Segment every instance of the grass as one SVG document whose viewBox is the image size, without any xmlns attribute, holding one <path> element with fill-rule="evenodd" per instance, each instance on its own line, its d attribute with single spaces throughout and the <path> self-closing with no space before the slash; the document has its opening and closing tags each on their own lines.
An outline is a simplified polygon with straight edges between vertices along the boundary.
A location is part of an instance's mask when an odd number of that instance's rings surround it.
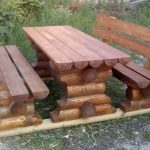
<svg viewBox="0 0 150 150">
<path fill-rule="evenodd" d="M 124 140 L 132 139 L 132 140 L 136 138 L 138 132 L 145 135 L 144 138 L 149 141 L 150 137 L 149 130 L 145 134 L 144 126 L 150 123 L 150 115 L 142 115 L 144 116 L 123 119 L 101 123 L 97 123 L 90 125 L 80 126 L 76 127 L 64 128 L 52 131 L 48 131 L 25 135 L 18 137 L 10 139 L 11 141 L 15 140 L 15 143 L 19 143 L 19 148 L 12 144 L 8 145 L 13 149 L 23 149 L 27 147 L 27 149 L 34 149 L 39 150 L 46 149 L 96 149 L 106 149 L 106 147 L 113 146 L 116 139 L 119 141 L 123 137 Z M 70 13 L 67 8 L 70 1 L 64 0 L 60 1 L 50 0 L 47 5 L 49 5 L 43 11 L 38 18 L 32 17 L 25 21 L 22 25 L 18 25 L 11 30 L 11 35 L 6 44 L 15 44 L 21 47 L 23 53 L 29 61 L 29 62 L 33 62 L 35 59 L 35 51 L 31 48 L 31 44 L 25 37 L 25 35 L 22 30 L 22 26 L 33 26 L 56 25 L 60 25 L 67 24 L 75 27 L 93 36 L 92 31 L 95 21 L 96 14 L 100 10 L 90 5 L 85 5 L 80 7 L 79 11 L 74 13 Z M 148 27 L 150 27 L 150 1 L 138 7 L 124 12 L 123 13 L 115 14 L 117 16 L 121 19 L 138 24 Z M 52 92 L 50 96 L 44 102 L 36 101 L 36 108 L 43 117 L 44 118 L 49 118 L 49 111 L 55 108 L 55 100 L 61 97 L 61 93 L 57 84 L 53 81 L 47 81 L 47 84 L 50 88 Z M 124 90 L 125 92 L 125 86 L 119 81 L 111 77 L 107 82 L 107 94 L 112 98 L 114 106 L 118 106 L 119 101 L 125 99 Z M 131 52 L 130 53 L 134 60 L 140 63 L 144 63 L 145 59 L 138 56 Z M 118 49 L 125 51 L 129 51 L 119 47 L 115 45 Z M 104 9 L 101 6 L 100 9 Z"/>
</svg>

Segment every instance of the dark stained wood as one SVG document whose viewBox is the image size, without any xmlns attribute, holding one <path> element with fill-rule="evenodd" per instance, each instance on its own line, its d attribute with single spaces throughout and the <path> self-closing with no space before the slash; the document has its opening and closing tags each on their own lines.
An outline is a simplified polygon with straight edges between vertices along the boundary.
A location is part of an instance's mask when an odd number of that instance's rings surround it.
<svg viewBox="0 0 150 150">
<path fill-rule="evenodd" d="M 72 39 L 61 32 L 62 31 L 58 29 L 60 28 L 54 27 L 46 27 L 44 28 L 48 31 L 47 32 L 54 36 L 59 40 L 64 43 L 76 52 L 82 56 L 83 56 L 84 60 L 83 58 L 84 61 L 85 59 L 88 60 L 89 64 L 90 65 L 95 68 L 97 68 L 101 65 L 103 64 L 103 58 L 100 56 L 99 56 L 90 50 L 88 49 L 83 45 Z"/>
<path fill-rule="evenodd" d="M 73 61 L 65 55 L 59 50 L 52 45 L 49 41 L 45 39 L 42 35 L 32 28 L 27 27 L 29 28 L 24 28 L 24 30 L 28 35 L 37 45 L 50 59 L 54 61 L 54 62 L 60 70 L 69 70 L 71 69 L 73 65 Z"/>
<path fill-rule="evenodd" d="M 66 45 L 67 44 L 60 41 L 54 36 L 51 35 L 51 33 L 50 35 L 46 29 L 42 28 L 38 27 L 40 28 L 35 28 L 39 33 L 40 31 L 40 34 L 44 37 L 52 44 L 58 49 L 66 55 L 67 57 L 72 58 L 70 59 L 74 61 L 74 66 L 79 69 L 82 69 L 86 67 L 87 65 L 88 67 L 88 61 L 86 57 L 82 56 L 78 53 Z"/>
<path fill-rule="evenodd" d="M 150 59 L 148 59 L 146 67 L 149 71 L 150 69 Z"/>
<path fill-rule="evenodd" d="M 80 112 L 82 117 L 84 118 L 91 117 L 96 115 L 96 109 L 94 105 L 95 104 L 93 104 L 89 102 L 85 102 L 80 108 Z"/>
<path fill-rule="evenodd" d="M 35 43 L 38 48 L 36 49 L 41 49 L 54 64 L 58 67 L 60 71 L 70 70 L 73 66 L 78 69 L 84 69 L 88 65 L 94 68 L 97 68 L 101 66 L 105 63 L 106 65 L 111 67 L 115 65 L 118 61 L 124 64 L 128 63 L 130 60 L 130 56 L 122 52 L 121 52 L 114 48 L 80 31 L 69 26 L 50 26 L 46 27 L 28 27 L 24 28 L 24 30 L 30 38 L 30 40 L 34 43 Z"/>
<path fill-rule="evenodd" d="M 6 46 L 6 48 L 11 58 L 14 62 L 18 69 L 22 77 L 24 78 L 25 82 L 30 90 L 33 96 L 38 99 L 43 99 L 48 96 L 49 92 L 48 88 L 46 86 L 30 65 L 25 58 L 21 53 L 17 47 L 12 45 L 13 46 Z M 18 88 L 20 88 L 19 86 Z"/>
<path fill-rule="evenodd" d="M 96 20 L 97 24 L 108 27 L 108 28 L 119 31 L 120 32 L 124 32 L 122 33 L 128 34 L 132 36 L 134 36 L 150 42 L 150 29 L 139 25 L 135 25 L 135 24 L 123 21 L 110 16 L 106 16 L 102 14 L 101 14 L 97 16 Z"/>
<path fill-rule="evenodd" d="M 113 75 L 124 82 L 128 85 L 132 87 L 133 87 L 133 86 L 138 88 L 138 87 L 142 89 L 147 88 L 150 86 L 150 80 L 149 80 L 146 78 L 145 78 L 139 74 L 138 74 L 132 70 L 118 63 L 118 64 L 114 66 L 113 71 Z"/>
<path fill-rule="evenodd" d="M 149 57 L 150 59 L 150 50 L 149 52 L 150 46 L 138 41 L 136 41 L 128 37 L 126 37 L 124 36 L 111 31 L 111 30 L 104 29 L 98 28 L 95 29 L 95 34 L 100 36 L 112 43 L 115 43 L 122 46 L 126 48 L 128 48 L 135 51 L 137 53 L 146 57 Z"/>
<path fill-rule="evenodd" d="M 12 99 L 12 100 L 17 101 L 22 101 L 26 100 L 29 96 L 29 95 L 28 91 L 23 82 L 15 67 L 11 61 L 7 53 L 5 48 L 4 47 L 0 47 L 0 72 L 2 73 L 2 77 L 6 84 L 9 91 L 10 95 Z"/>
<path fill-rule="evenodd" d="M 36 70 L 44 69 L 48 69 L 49 67 L 49 61 L 39 61 L 37 62 L 32 64 L 32 67 Z"/>
<path fill-rule="evenodd" d="M 150 80 L 150 71 L 144 68 L 145 67 L 141 67 L 141 66 L 136 64 L 132 62 L 131 62 L 126 65 L 126 66 L 139 74 L 145 77 Z"/>
<path fill-rule="evenodd" d="M 78 40 L 78 42 L 84 44 L 85 46 L 93 51 L 100 56 L 103 57 L 104 60 L 106 65 L 111 66 L 115 65 L 118 62 L 116 61 L 120 61 L 122 64 L 126 64 L 130 59 L 129 55 L 126 54 L 116 49 L 111 46 L 108 46 L 110 45 L 103 43 L 105 42 L 101 42 L 101 41 L 94 38 L 78 30 L 70 26 L 66 26 L 62 27 L 58 27 L 61 28 L 65 28 L 66 30 L 65 29 L 64 33 L 69 35 L 69 36 L 75 40 Z"/>
</svg>

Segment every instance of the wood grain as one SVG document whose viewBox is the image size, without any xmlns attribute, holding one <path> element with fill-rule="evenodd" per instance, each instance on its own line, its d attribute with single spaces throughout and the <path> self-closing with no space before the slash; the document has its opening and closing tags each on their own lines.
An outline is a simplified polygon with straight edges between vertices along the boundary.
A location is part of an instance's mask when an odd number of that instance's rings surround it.
<svg viewBox="0 0 150 150">
<path fill-rule="evenodd" d="M 134 89 L 130 87 L 128 87 L 126 91 L 126 95 L 127 99 L 135 101 L 140 100 L 144 99 L 143 98 L 141 91 L 138 89 Z"/>
<path fill-rule="evenodd" d="M 45 28 L 47 31 L 48 32 L 62 42 L 65 43 L 66 46 L 70 47 L 74 51 L 80 55 L 85 59 L 82 60 L 85 60 L 89 62 L 89 66 L 90 65 L 95 68 L 97 68 L 101 65 L 103 64 L 103 58 L 94 53 L 83 45 L 74 40 L 62 33 L 61 34 L 61 30 L 58 29 L 60 28 L 54 27 L 45 27 Z"/>
<path fill-rule="evenodd" d="M 67 102 L 66 99 L 63 98 L 57 101 L 58 106 L 62 109 L 61 110 L 76 108 L 82 107 L 80 106 L 86 102 L 89 102 L 95 105 L 106 104 L 111 104 L 111 100 L 107 95 L 103 94 L 97 94 L 95 95 L 83 96 L 71 98 L 67 98 Z"/>
<path fill-rule="evenodd" d="M 114 66 L 113 71 L 113 75 L 119 79 L 124 82 L 129 86 L 133 87 L 134 88 L 142 88 L 140 89 L 148 88 L 150 84 L 150 80 L 149 80 L 146 78 L 145 78 L 139 74 L 128 68 L 118 63 L 118 64 Z"/>
<path fill-rule="evenodd" d="M 105 83 L 87 83 L 89 84 L 79 85 L 67 86 L 67 94 L 68 92 L 67 96 L 70 97 L 75 97 L 88 95 L 97 94 L 103 94 L 105 91 Z"/>
<path fill-rule="evenodd" d="M 132 62 L 131 62 L 126 65 L 126 66 L 139 74 L 145 77 L 150 80 L 150 70 L 146 69 L 143 67 L 142 67 L 139 65 Z"/>
<path fill-rule="evenodd" d="M 48 58 L 54 62 L 61 71 L 65 70 L 69 70 L 71 69 L 73 65 L 73 61 L 65 55 L 59 50 L 56 48 L 47 40 L 39 33 L 35 30 L 29 27 L 25 27 L 27 28 L 23 28 L 24 30 L 32 40 L 33 41 L 35 42 L 38 47 L 42 50 L 44 54 L 46 54 Z"/>
<path fill-rule="evenodd" d="M 132 23 L 127 22 L 111 17 L 103 15 L 99 14 L 101 15 L 98 15 L 96 19 L 96 23 L 100 25 L 105 26 L 111 29 L 116 30 L 120 32 L 122 32 L 126 34 L 140 38 L 146 41 L 150 41 L 150 29 L 139 25 L 136 25 Z"/>
<path fill-rule="evenodd" d="M 117 62 L 118 61 L 119 61 L 124 64 L 125 64 L 130 61 L 130 56 L 120 51 L 105 43 L 84 33 L 70 26 L 66 26 L 63 28 L 67 28 L 67 31 L 64 32 L 67 34 L 69 34 L 69 36 L 77 40 L 78 38 L 78 42 L 79 42 L 85 45 L 85 46 L 93 51 L 100 56 L 103 57 L 104 61 L 106 65 L 111 67 L 112 66 L 116 64 Z M 71 33 L 68 33 L 68 30 L 72 31 L 71 32 Z M 73 31 L 73 34 L 70 34 L 72 33 Z"/>
<path fill-rule="evenodd" d="M 73 120 L 77 119 L 82 118 L 80 111 L 80 109 L 75 108 L 77 109 L 72 109 L 64 110 L 60 111 L 56 110 L 52 112 L 50 112 L 50 116 L 53 122 L 57 122 L 64 121 Z M 103 104 L 105 105 L 101 105 L 95 106 L 96 110 L 96 115 L 103 115 L 108 114 L 115 113 L 116 109 L 109 104 Z"/>
<path fill-rule="evenodd" d="M 112 43 L 115 43 L 124 47 L 125 48 L 127 48 L 133 50 L 137 53 L 144 56 L 149 58 L 150 56 L 150 51 L 149 53 L 150 46 L 138 41 L 136 41 L 130 38 L 116 33 L 106 29 L 96 28 L 95 30 L 95 34 L 101 36 L 106 39 Z"/>
<path fill-rule="evenodd" d="M 23 115 L 10 118 L 1 119 L 0 124 L 0 131 L 10 130 L 11 129 L 19 127 L 24 127 L 33 125 L 37 125 L 43 122 L 42 121 L 42 120 L 38 114 L 33 114 L 31 115 L 25 116 Z"/>
<path fill-rule="evenodd" d="M 19 70 L 19 71 L 24 79 L 26 84 L 27 84 L 33 96 L 38 99 L 43 99 L 48 96 L 49 92 L 48 88 L 46 86 L 40 78 L 36 73 L 31 66 L 24 57 L 16 46 L 12 45 L 13 46 L 6 46 L 6 48 L 8 52 L 10 55 L 11 59 L 12 59 Z"/>
<path fill-rule="evenodd" d="M 77 85 L 85 83 L 82 76 L 81 77 L 81 72 L 72 72 L 74 71 L 70 72 L 71 73 L 67 74 L 58 75 L 58 77 L 60 80 L 60 81 L 64 82 L 68 85 Z M 104 71 L 97 71 L 97 76 L 95 80 L 93 80 L 93 82 L 98 83 L 105 82 L 112 74 L 111 70 L 108 70 Z"/>
<path fill-rule="evenodd" d="M 88 67 L 88 62 L 87 58 L 81 55 L 75 51 L 71 48 L 66 45 L 66 43 L 64 43 L 57 39 L 57 37 L 56 37 L 51 34 L 46 30 L 48 28 L 39 28 L 41 27 L 35 29 L 39 32 L 40 32 L 41 35 L 49 41 L 58 49 L 62 52 L 74 62 L 74 66 L 79 69 L 82 69 L 86 67 L 87 65 Z"/>
<path fill-rule="evenodd" d="M 26 100 L 29 96 L 29 95 L 28 91 L 23 82 L 20 76 L 12 62 L 7 53 L 4 47 L 0 47 L 0 65 L 1 63 L 0 68 L 0 72 L 1 70 L 3 80 L 4 80 L 7 87 L 11 96 L 12 100 L 17 101 L 22 101 Z"/>
<path fill-rule="evenodd" d="M 10 94 L 5 90 L 1 91 L 0 92 L 0 107 L 3 106 L 9 105 L 11 103 Z"/>
</svg>

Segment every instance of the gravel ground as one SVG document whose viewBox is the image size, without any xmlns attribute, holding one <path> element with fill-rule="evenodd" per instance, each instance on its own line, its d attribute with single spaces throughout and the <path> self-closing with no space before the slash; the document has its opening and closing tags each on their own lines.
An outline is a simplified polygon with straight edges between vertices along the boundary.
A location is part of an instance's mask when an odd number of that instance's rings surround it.
<svg viewBox="0 0 150 150">
<path fill-rule="evenodd" d="M 54 130 L 41 132 L 37 133 L 27 134 L 26 135 L 13 137 L 5 138 L 0 139 L 0 150 L 56 150 L 150 150 L 150 114 L 146 114 L 148 115 L 144 115 L 137 117 L 126 118 L 117 120 L 103 122 L 86 125 L 79 126 L 67 128 L 58 129 Z"/>
</svg>

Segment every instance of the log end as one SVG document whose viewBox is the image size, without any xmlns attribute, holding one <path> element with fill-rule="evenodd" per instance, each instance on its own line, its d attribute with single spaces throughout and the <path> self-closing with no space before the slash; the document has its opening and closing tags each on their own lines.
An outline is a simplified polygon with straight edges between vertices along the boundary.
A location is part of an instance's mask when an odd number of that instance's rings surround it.
<svg viewBox="0 0 150 150">
<path fill-rule="evenodd" d="M 93 104 L 89 102 L 85 102 L 80 108 L 81 116 L 84 118 L 91 117 L 96 115 L 96 109 L 94 105 L 95 104 Z"/>
<path fill-rule="evenodd" d="M 50 112 L 50 117 L 53 123 L 54 122 L 59 122 L 59 110 L 57 109 L 55 110 Z"/>
</svg>

